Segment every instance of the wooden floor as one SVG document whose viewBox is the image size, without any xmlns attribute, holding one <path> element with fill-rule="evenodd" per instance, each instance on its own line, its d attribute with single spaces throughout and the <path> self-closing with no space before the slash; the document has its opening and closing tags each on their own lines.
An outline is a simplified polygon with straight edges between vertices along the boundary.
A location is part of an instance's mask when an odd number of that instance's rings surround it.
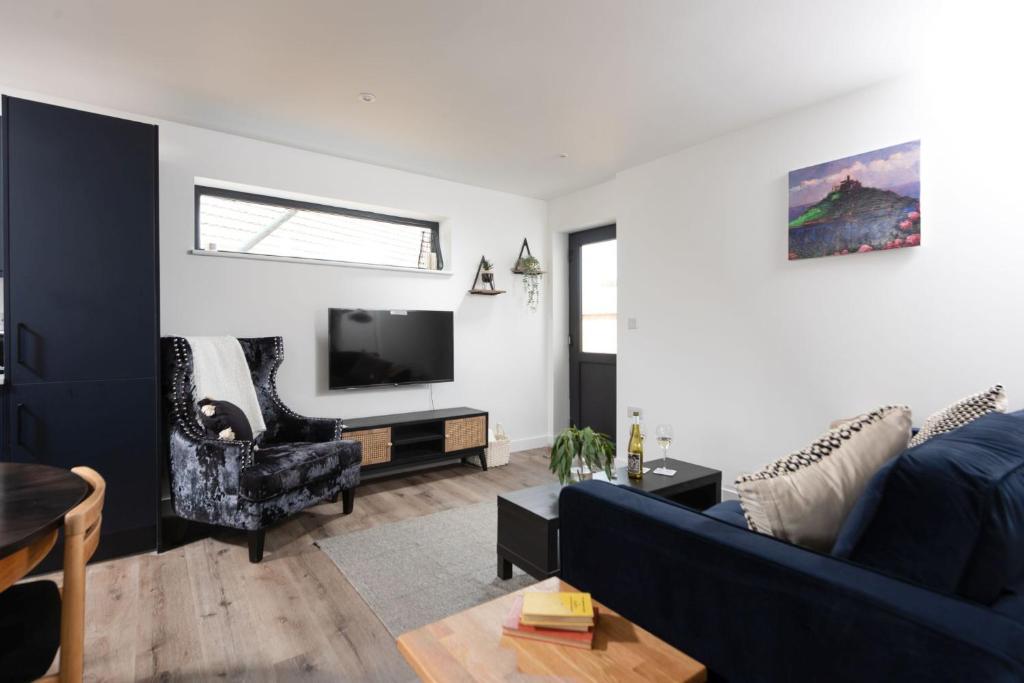
<svg viewBox="0 0 1024 683">
<path fill-rule="evenodd" d="M 227 533 L 158 555 L 143 555 L 95 564 L 88 569 L 85 680 L 96 681 L 170 680 L 319 681 L 413 681 L 417 679 L 396 649 L 393 638 L 329 558 L 312 544 L 318 539 L 492 499 L 499 493 L 552 481 L 545 449 L 514 453 L 510 465 L 485 472 L 465 464 L 366 484 L 358 489 L 354 513 L 343 517 L 340 503 L 320 505 L 269 530 L 263 563 L 249 564 L 243 534 Z"/>
</svg>

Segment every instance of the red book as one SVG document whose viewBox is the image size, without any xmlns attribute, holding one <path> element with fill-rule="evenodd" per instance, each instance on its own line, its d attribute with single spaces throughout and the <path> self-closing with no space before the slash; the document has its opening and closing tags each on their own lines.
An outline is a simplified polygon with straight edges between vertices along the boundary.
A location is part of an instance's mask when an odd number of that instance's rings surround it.
<svg viewBox="0 0 1024 683">
<path fill-rule="evenodd" d="M 532 626 L 520 623 L 523 599 L 520 594 L 515 600 L 502 625 L 503 633 L 509 636 L 565 645 L 585 649 L 591 649 L 594 635 L 593 628 L 583 632 Z M 595 606 L 594 611 L 595 623 L 598 615 L 598 610 Z"/>
</svg>

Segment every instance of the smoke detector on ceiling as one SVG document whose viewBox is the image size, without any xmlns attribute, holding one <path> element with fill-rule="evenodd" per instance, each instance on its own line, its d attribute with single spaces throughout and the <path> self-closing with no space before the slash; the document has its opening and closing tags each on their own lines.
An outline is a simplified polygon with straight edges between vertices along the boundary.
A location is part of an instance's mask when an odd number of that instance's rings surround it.
<svg viewBox="0 0 1024 683">
<path fill-rule="evenodd" d="M 370 92 L 361 92 L 358 96 L 359 100 L 364 103 L 373 103 L 377 99 L 375 94 Z"/>
</svg>

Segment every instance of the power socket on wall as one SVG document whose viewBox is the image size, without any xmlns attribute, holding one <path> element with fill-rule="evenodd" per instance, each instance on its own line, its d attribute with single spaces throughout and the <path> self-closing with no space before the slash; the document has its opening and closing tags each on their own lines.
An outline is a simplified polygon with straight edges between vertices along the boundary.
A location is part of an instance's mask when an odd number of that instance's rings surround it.
<svg viewBox="0 0 1024 683">
<path fill-rule="evenodd" d="M 643 418 L 643 410 L 638 407 L 627 406 L 626 413 L 627 418 L 631 419 L 634 412 L 638 413 L 641 419 Z"/>
</svg>

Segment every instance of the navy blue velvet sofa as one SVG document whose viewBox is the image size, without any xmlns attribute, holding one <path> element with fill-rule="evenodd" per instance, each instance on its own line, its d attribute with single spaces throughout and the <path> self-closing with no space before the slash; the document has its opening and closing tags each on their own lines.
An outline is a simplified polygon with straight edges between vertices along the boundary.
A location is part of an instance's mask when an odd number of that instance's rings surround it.
<svg viewBox="0 0 1024 683">
<path fill-rule="evenodd" d="M 817 553 L 747 529 L 738 501 L 726 501 L 703 513 L 645 493 L 595 480 L 564 488 L 560 497 L 560 556 L 562 578 L 707 665 L 712 681 L 1024 681 L 1024 416 L 991 415 L 904 452 L 876 474 L 846 521 L 832 554 Z"/>
</svg>

